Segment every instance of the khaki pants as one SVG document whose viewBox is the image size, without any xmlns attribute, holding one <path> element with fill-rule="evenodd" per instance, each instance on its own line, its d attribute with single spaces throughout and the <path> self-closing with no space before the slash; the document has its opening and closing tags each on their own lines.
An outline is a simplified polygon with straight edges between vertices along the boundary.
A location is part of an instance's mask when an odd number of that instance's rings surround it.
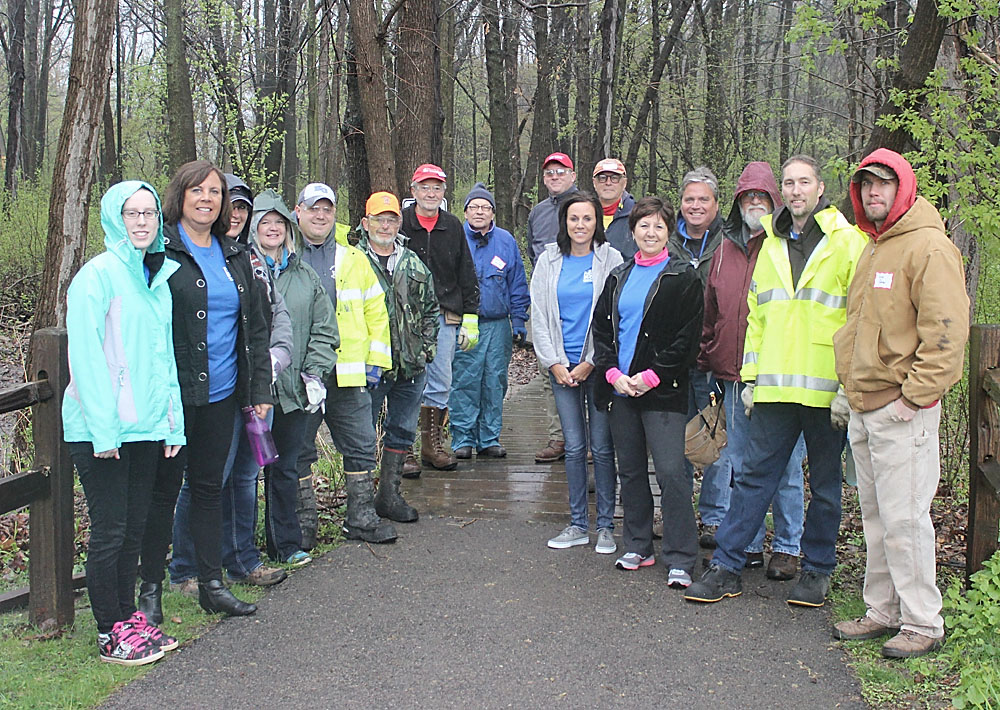
<svg viewBox="0 0 1000 710">
<path fill-rule="evenodd" d="M 538 368 L 543 378 L 543 387 L 548 434 L 550 440 L 563 441 L 564 437 L 553 394 L 548 370 L 543 367 L 542 363 L 538 360 Z"/>
<path fill-rule="evenodd" d="M 930 515 L 930 507 L 940 477 L 939 438 L 940 404 L 918 411 L 910 422 L 903 422 L 895 412 L 895 402 L 866 413 L 852 412 L 848 432 L 857 472 L 858 487 L 867 551 L 867 561 L 863 597 L 868 608 L 867 615 L 880 624 L 912 631 L 934 638 L 943 637 L 942 598 L 936 584 L 935 534 Z"/>
</svg>

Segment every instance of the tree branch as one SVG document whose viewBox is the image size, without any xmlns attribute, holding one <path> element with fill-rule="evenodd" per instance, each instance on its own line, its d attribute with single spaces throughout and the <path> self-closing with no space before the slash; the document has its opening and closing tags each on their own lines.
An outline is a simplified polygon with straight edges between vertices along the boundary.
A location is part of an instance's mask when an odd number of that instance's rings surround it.
<svg viewBox="0 0 1000 710">
<path fill-rule="evenodd" d="M 406 0 L 397 0 L 387 13 L 376 32 L 375 36 L 379 44 L 384 44 L 388 32 L 389 26 L 394 16 L 402 7 L 405 3 Z"/>
</svg>

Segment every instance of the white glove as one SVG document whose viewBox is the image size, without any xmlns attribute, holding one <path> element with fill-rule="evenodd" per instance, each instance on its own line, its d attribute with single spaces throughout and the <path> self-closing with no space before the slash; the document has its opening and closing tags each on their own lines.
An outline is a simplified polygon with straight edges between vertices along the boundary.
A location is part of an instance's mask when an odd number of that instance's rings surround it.
<svg viewBox="0 0 1000 710">
<path fill-rule="evenodd" d="M 327 396 L 327 392 L 326 388 L 318 377 L 303 373 L 301 376 L 305 386 L 308 403 L 304 410 L 311 414 L 321 410 L 325 413 L 325 400 Z"/>
<path fill-rule="evenodd" d="M 741 395 L 741 400 L 744 406 L 746 416 L 750 418 L 754 403 L 753 396 L 755 385 L 754 383 L 747 383 L 745 386 Z"/>
<path fill-rule="evenodd" d="M 278 358 L 272 352 L 270 355 L 272 378 L 272 384 L 276 381 L 278 374 L 278 369 L 279 365 Z"/>
<path fill-rule="evenodd" d="M 839 387 L 834 399 L 832 400 L 830 408 L 830 417 L 832 428 L 839 430 L 847 430 L 850 417 L 850 409 L 846 395 L 843 386 Z"/>
</svg>

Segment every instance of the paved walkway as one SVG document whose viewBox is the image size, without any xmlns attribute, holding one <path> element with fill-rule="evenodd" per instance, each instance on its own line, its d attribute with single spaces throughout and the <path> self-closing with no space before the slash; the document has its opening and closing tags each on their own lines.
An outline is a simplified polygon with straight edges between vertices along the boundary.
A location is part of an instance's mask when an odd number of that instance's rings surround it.
<svg viewBox="0 0 1000 710">
<path fill-rule="evenodd" d="M 268 593 L 255 617 L 225 620 L 191 646 L 172 653 L 149 673 L 114 695 L 104 707 L 347 708 L 482 708 L 599 707 L 739 710 L 759 708 L 865 708 L 857 683 L 846 670 L 843 654 L 830 639 L 827 611 L 795 609 L 783 602 L 789 583 L 770 582 L 760 570 L 746 574 L 741 598 L 707 606 L 689 604 L 667 586 L 661 566 L 626 574 L 613 568 L 614 557 L 595 554 L 591 546 L 562 551 L 547 550 L 544 543 L 567 520 L 563 466 L 535 466 L 531 454 L 545 433 L 537 379 L 508 402 L 504 442 L 511 453 L 506 462 L 463 463 L 456 473 L 426 473 L 419 481 L 406 483 L 407 497 L 422 508 L 420 523 L 402 526 L 396 545 L 344 544 Z"/>
</svg>

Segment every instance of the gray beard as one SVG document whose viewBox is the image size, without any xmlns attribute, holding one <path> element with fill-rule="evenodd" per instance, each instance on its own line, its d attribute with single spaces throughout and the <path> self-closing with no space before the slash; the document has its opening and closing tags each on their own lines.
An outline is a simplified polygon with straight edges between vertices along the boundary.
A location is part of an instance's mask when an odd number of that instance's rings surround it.
<svg viewBox="0 0 1000 710">
<path fill-rule="evenodd" d="M 756 213 L 752 214 L 748 214 L 748 211 L 741 210 L 741 215 L 744 222 L 752 234 L 762 229 L 761 217 L 767 214 L 765 211 L 758 216 Z"/>
</svg>

